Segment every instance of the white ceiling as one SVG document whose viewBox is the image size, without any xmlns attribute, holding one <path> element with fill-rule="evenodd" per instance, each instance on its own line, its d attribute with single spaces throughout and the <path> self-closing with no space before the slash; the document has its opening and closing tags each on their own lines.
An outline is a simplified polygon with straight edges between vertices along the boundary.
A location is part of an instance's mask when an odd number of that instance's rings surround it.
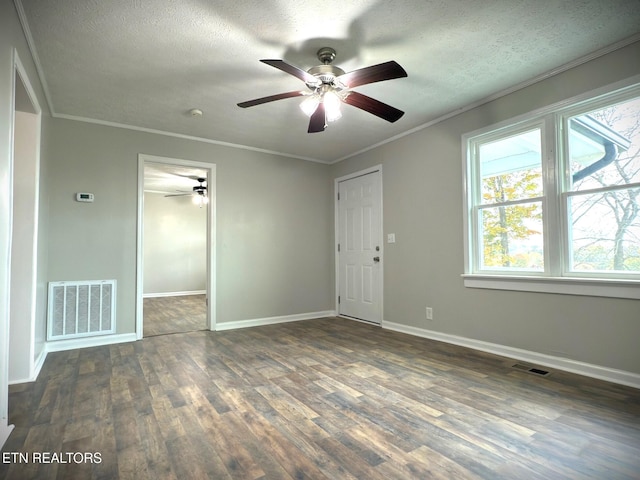
<svg viewBox="0 0 640 480">
<path fill-rule="evenodd" d="M 206 180 L 207 174 L 205 170 L 197 168 L 176 165 L 145 162 L 144 169 L 144 192 L 157 193 L 166 195 L 189 194 L 193 194 L 193 187 L 200 185 L 197 179 L 202 178 L 206 179 L 203 185 L 207 186 Z"/>
<path fill-rule="evenodd" d="M 403 1 L 381 0 L 261 0 L 204 1 L 200 0 L 15 0 L 33 47 L 53 114 L 164 132 L 274 152 L 305 159 L 331 163 L 419 127 L 431 121 L 546 74 L 594 53 L 640 39 L 640 0 L 407 0 Z M 258 60 L 282 59 L 305 70 L 317 64 L 316 51 L 325 45 L 338 50 L 334 64 L 347 71 L 395 59 L 408 73 L 408 77 L 359 87 L 354 89 L 407 112 L 394 124 L 344 104 L 343 117 L 321 133 L 306 134 L 308 120 L 298 107 L 299 97 L 243 109 L 235 106 L 239 102 L 283 92 L 306 88 L 301 81 Z M 204 111 L 203 117 L 193 117 L 187 112 L 194 107 Z"/>
</svg>

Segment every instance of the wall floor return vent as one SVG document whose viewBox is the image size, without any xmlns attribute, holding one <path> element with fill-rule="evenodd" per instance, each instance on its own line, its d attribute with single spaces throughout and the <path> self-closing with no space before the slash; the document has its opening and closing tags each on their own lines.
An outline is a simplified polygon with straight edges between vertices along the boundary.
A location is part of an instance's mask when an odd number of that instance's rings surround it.
<svg viewBox="0 0 640 480">
<path fill-rule="evenodd" d="M 94 281 L 66 281 L 49 283 L 48 298 L 47 337 L 48 341 L 109 334 L 115 333 L 116 291 L 116 280 L 98 280 Z"/>
<path fill-rule="evenodd" d="M 517 363 L 513 365 L 512 364 L 512 368 L 518 369 L 523 371 L 537 375 L 544 376 L 548 376 L 552 372 L 538 368 L 532 367 L 528 365 Z"/>
</svg>

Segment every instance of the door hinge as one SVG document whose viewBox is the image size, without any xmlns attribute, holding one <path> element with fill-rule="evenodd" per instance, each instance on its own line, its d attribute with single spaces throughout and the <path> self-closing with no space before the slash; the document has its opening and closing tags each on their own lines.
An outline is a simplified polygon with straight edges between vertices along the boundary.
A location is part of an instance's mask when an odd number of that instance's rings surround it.
<svg viewBox="0 0 640 480">
<path fill-rule="evenodd" d="M 341 298 L 342 297 L 338 296 L 338 304 L 342 303 L 341 302 Z"/>
<path fill-rule="evenodd" d="M 337 251 L 340 252 L 340 244 L 338 243 L 337 247 Z"/>
<path fill-rule="evenodd" d="M 339 202 L 340 198 L 340 194 L 338 191 L 337 195 L 337 199 Z"/>
</svg>

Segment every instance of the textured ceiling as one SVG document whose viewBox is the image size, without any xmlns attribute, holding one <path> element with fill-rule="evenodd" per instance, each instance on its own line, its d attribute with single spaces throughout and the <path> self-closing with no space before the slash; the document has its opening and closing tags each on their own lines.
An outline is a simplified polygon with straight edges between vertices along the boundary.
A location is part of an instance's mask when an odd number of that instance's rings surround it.
<svg viewBox="0 0 640 480">
<path fill-rule="evenodd" d="M 609 46 L 636 36 L 640 30 L 640 1 L 636 0 L 405 0 L 327 0 L 320 2 L 293 0 L 240 0 L 226 1 L 188 0 L 15 0 L 31 35 L 54 116 L 82 118 L 190 136 L 330 163 L 418 127 L 430 121 L 546 73 Z M 398 122 L 392 124 L 345 104 L 342 118 L 320 133 L 306 134 L 308 120 L 300 110 L 298 97 L 244 109 L 235 106 L 240 101 L 305 88 L 301 81 L 263 63 L 259 59 L 281 59 L 307 70 L 318 63 L 315 53 L 322 46 L 334 47 L 338 55 L 334 63 L 347 71 L 395 59 L 408 73 L 408 77 L 364 86 L 354 89 L 407 112 Z M 193 117 L 187 112 L 194 107 L 204 111 L 203 117 Z"/>
</svg>

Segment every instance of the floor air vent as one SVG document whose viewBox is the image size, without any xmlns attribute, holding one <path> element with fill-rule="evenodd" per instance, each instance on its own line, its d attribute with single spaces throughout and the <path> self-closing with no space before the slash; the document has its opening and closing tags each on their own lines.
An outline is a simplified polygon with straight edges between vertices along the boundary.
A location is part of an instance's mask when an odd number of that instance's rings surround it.
<svg viewBox="0 0 640 480">
<path fill-rule="evenodd" d="M 100 280 L 99 281 L 49 282 L 48 309 L 48 325 L 47 340 L 58 340 L 115 333 L 115 314 L 116 280 Z"/>
<path fill-rule="evenodd" d="M 533 374 L 541 376 L 546 376 L 550 375 L 551 372 L 541 369 L 518 363 L 512 365 L 512 369 L 513 368 Z"/>
</svg>

